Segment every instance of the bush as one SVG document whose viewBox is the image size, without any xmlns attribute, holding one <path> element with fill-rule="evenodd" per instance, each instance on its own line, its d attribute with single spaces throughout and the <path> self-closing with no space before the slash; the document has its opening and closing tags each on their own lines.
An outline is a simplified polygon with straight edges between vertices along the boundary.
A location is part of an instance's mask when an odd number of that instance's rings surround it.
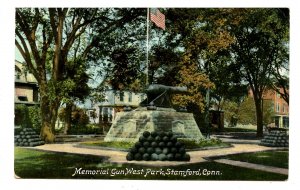
<svg viewBox="0 0 300 190">
<path fill-rule="evenodd" d="M 40 108 L 37 106 L 31 106 L 33 107 L 28 107 L 30 122 L 32 124 L 32 128 L 37 132 L 39 132 L 41 129 L 42 124 L 41 113 Z"/>
<path fill-rule="evenodd" d="M 223 145 L 226 143 L 223 143 L 220 139 L 214 138 L 210 138 L 212 139 L 200 139 L 196 141 L 196 140 L 179 139 L 178 140 L 179 142 L 184 143 L 185 148 L 187 149 L 191 149 L 207 147 Z M 181 147 L 179 146 L 178 146 L 179 148 Z"/>
<path fill-rule="evenodd" d="M 29 115 L 29 111 L 27 106 L 23 104 L 19 104 L 21 105 L 16 105 L 15 108 L 15 125 L 19 125 L 23 128 L 27 128 L 32 127 L 32 125 Z"/>
<path fill-rule="evenodd" d="M 98 134 L 102 133 L 102 131 L 100 127 L 96 125 L 89 124 L 85 126 L 76 125 L 72 125 L 70 129 L 68 130 L 68 134 L 77 134 L 75 135 L 80 134 Z"/>
</svg>

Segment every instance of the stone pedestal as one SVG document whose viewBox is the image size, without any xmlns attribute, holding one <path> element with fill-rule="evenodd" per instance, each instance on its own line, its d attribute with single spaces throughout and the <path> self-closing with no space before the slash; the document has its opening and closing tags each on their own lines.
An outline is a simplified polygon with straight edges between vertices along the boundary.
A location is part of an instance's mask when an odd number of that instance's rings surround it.
<svg viewBox="0 0 300 190">
<path fill-rule="evenodd" d="M 104 141 L 122 141 L 133 142 L 137 141 L 144 131 L 150 131 L 148 132 L 156 131 L 160 131 L 167 132 L 171 131 L 177 138 L 198 139 L 203 138 L 203 137 L 195 121 L 192 113 L 181 112 L 177 112 L 171 108 L 157 108 L 157 110 L 149 110 L 145 107 L 141 107 L 137 109 L 129 112 L 120 112 L 116 114 L 116 117 L 108 133 L 104 139 Z"/>
</svg>

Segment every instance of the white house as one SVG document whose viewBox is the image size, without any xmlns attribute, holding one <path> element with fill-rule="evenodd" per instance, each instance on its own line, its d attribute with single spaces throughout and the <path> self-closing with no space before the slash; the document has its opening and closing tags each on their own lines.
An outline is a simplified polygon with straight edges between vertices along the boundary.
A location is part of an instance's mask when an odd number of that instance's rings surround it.
<svg viewBox="0 0 300 190">
<path fill-rule="evenodd" d="M 90 109 L 88 115 L 90 116 L 95 110 L 97 118 L 96 123 L 106 122 L 107 123 L 111 123 L 114 119 L 117 112 L 123 111 L 125 107 L 129 107 L 132 109 L 134 109 L 138 107 L 140 102 L 146 99 L 146 94 L 142 93 L 137 93 L 129 91 L 118 91 L 111 89 L 109 89 L 105 91 L 105 101 L 101 102 L 98 103 L 92 106 L 92 109 Z M 90 119 L 91 123 L 95 123 L 94 119 Z"/>
</svg>

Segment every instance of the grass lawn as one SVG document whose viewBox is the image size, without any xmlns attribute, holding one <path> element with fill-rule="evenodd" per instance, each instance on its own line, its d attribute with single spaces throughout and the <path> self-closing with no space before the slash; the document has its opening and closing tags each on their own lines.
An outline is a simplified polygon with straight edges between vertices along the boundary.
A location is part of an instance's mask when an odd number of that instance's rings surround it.
<svg viewBox="0 0 300 190">
<path fill-rule="evenodd" d="M 271 166 L 283 168 L 288 168 L 288 151 L 263 151 L 265 152 L 248 153 L 232 155 L 225 157 L 232 160 L 234 160 L 246 162 Z"/>
<path fill-rule="evenodd" d="M 22 178 L 48 178 L 71 179 L 75 178 L 86 179 L 144 179 L 179 180 L 270 180 L 274 181 L 281 180 L 286 180 L 287 176 L 283 175 L 242 168 L 211 162 L 207 162 L 194 164 L 190 164 L 182 166 L 162 167 L 155 167 L 155 161 L 152 167 L 129 164 L 113 164 L 104 162 L 105 158 L 96 156 L 86 156 L 74 154 L 56 153 L 33 150 L 16 147 L 15 150 L 15 171 L 16 175 Z M 76 172 L 76 167 L 79 172 L 75 176 L 71 176 Z M 193 172 L 194 170 L 194 175 L 189 175 Z M 188 176 L 184 176 L 184 172 L 185 172 Z"/>
<path fill-rule="evenodd" d="M 246 128 L 240 127 L 225 127 L 223 131 L 224 132 L 256 132 L 256 128 L 250 128 L 250 127 L 248 128 L 244 127 Z"/>
<path fill-rule="evenodd" d="M 177 140 L 185 144 L 186 149 L 195 149 L 213 147 L 228 147 L 231 145 L 230 144 L 222 142 L 221 140 L 211 138 L 213 139 L 206 140 L 208 139 L 204 139 L 198 142 L 189 140 L 181 139 L 179 139 Z M 81 142 L 80 145 L 96 147 L 103 147 L 119 149 L 124 150 L 128 150 L 132 147 L 133 147 L 135 143 L 131 142 L 106 142 L 102 140 L 98 140 L 96 141 L 91 141 Z"/>
</svg>

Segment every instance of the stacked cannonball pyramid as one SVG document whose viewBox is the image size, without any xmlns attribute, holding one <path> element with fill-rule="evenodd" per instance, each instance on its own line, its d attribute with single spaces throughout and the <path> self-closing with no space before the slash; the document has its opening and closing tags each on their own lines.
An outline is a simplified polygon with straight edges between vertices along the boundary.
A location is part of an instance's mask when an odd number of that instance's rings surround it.
<svg viewBox="0 0 300 190">
<path fill-rule="evenodd" d="M 43 145 L 44 143 L 36 133 L 32 128 L 23 128 L 18 135 L 15 135 L 15 145 L 18 146 L 28 146 L 32 147 L 34 146 Z"/>
<path fill-rule="evenodd" d="M 148 161 L 157 161 L 155 160 L 164 161 L 190 161 L 190 155 L 186 153 L 185 147 L 183 143 L 177 141 L 177 137 L 174 136 L 172 132 L 158 132 L 154 131 L 154 132 L 145 131 L 139 138 L 139 141 L 135 143 L 135 144 L 130 150 L 126 157 L 127 161 L 135 160 L 139 161 L 143 160 Z"/>
<path fill-rule="evenodd" d="M 260 145 L 275 147 L 288 147 L 289 145 L 288 135 L 287 134 L 285 130 L 279 130 L 273 129 L 275 130 L 271 130 L 269 134 L 267 135 L 261 140 Z"/>
</svg>

